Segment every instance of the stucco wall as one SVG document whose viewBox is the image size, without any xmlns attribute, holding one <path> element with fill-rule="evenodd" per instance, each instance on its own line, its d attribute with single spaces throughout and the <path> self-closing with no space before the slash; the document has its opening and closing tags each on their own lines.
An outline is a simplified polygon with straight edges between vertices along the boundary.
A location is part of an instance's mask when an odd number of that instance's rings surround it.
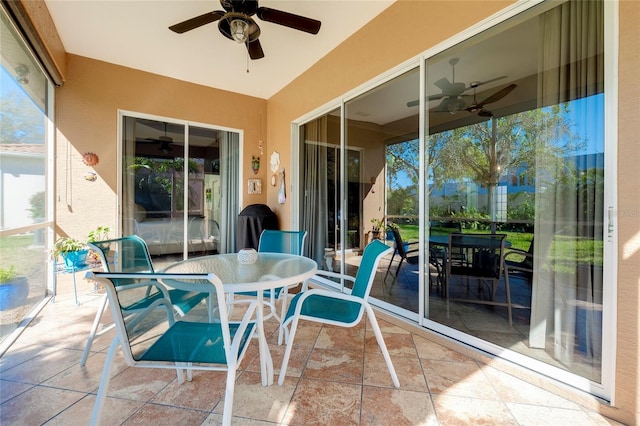
<svg viewBox="0 0 640 426">
<path fill-rule="evenodd" d="M 256 177 L 266 179 L 266 166 L 261 167 L 258 176 L 251 171 L 251 155 L 259 155 L 258 139 L 266 133 L 259 128 L 266 115 L 266 100 L 215 89 L 74 55 L 68 55 L 66 81 L 62 87 L 56 89 L 56 204 L 58 233 L 81 237 L 98 225 L 106 225 L 115 230 L 117 215 L 117 149 L 118 109 L 238 129 L 244 132 L 241 191 L 244 205 L 266 202 L 266 195 L 247 195 L 246 179 Z M 101 161 L 93 169 L 82 164 L 81 155 L 86 152 L 97 153 Z M 99 178 L 94 182 L 86 181 L 83 176 L 90 171 L 95 171 Z"/>
</svg>

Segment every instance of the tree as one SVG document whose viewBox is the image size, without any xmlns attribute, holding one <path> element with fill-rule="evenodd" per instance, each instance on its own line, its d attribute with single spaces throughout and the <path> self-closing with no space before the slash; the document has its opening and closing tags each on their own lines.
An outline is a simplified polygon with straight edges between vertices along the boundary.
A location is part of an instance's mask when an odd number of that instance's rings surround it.
<svg viewBox="0 0 640 426">
<path fill-rule="evenodd" d="M 43 144 L 45 139 L 44 114 L 25 93 L 15 90 L 4 93 L 0 99 L 0 143 L 5 144 Z"/>
</svg>

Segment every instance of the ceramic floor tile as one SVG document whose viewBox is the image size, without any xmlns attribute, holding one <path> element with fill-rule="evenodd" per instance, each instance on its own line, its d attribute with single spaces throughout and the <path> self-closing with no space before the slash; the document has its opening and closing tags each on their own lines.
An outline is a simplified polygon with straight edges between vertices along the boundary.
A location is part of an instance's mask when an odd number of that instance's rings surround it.
<svg viewBox="0 0 640 426">
<path fill-rule="evenodd" d="M 416 349 L 411 335 L 409 334 L 383 333 L 383 339 L 390 355 L 397 356 L 409 356 L 416 357 L 417 355 Z M 366 352 L 370 352 L 381 353 L 381 351 L 376 338 L 372 331 L 367 331 L 365 343 Z"/>
<path fill-rule="evenodd" d="M 48 386 L 65 389 L 86 392 L 97 391 L 100 381 L 106 356 L 104 353 L 98 353 L 89 357 L 84 367 L 79 366 L 80 353 L 76 351 L 77 357 L 76 363 L 52 377 L 42 383 L 43 385 Z M 116 375 L 123 371 L 127 368 L 122 357 L 116 355 L 112 371 L 113 375 Z"/>
<path fill-rule="evenodd" d="M 43 423 L 84 397 L 84 393 L 57 389 L 40 386 L 36 386 L 0 405 L 0 424 L 5 425 L 34 425 Z"/>
<path fill-rule="evenodd" d="M 34 385 L 8 381 L 4 380 L 0 380 L 0 404 L 32 388 Z"/>
<path fill-rule="evenodd" d="M 332 382 L 317 380 L 308 380 L 303 378 L 297 387 L 285 415 L 283 423 L 289 425 L 319 426 L 336 425 L 357 425 L 360 419 L 361 399 L 361 386 L 352 384 Z"/>
<path fill-rule="evenodd" d="M 423 392 L 428 392 L 426 380 L 419 359 L 415 358 L 392 356 L 391 360 L 399 380 L 401 389 Z M 364 384 L 367 385 L 383 387 L 394 387 L 393 382 L 383 356 L 380 354 L 366 353 L 365 357 Z"/>
<path fill-rule="evenodd" d="M 312 351 L 302 376 L 308 379 L 318 379 L 361 384 L 362 382 L 364 356 L 362 351 L 355 351 L 317 348 Z"/>
<path fill-rule="evenodd" d="M 489 366 L 483 365 L 482 370 L 485 375 L 489 380 L 501 399 L 506 402 L 538 405 L 549 407 L 564 408 L 574 410 L 580 410 L 580 406 L 566 399 L 498 370 Z"/>
<path fill-rule="evenodd" d="M 186 409 L 168 406 L 152 404 L 145 404 L 142 408 L 133 414 L 123 425 L 152 425 L 156 426 L 193 425 L 199 425 L 206 419 L 209 413 L 207 412 Z"/>
<path fill-rule="evenodd" d="M 336 327 L 323 327 L 321 330 L 314 348 L 342 350 L 357 350 L 361 351 L 364 347 L 365 333 L 364 327 L 357 328 L 357 327 L 350 328 Z"/>
<path fill-rule="evenodd" d="M 429 390 L 433 394 L 439 394 L 495 400 L 499 400 L 499 396 L 481 370 L 476 364 L 455 362 L 429 360 L 423 361 L 422 364 Z"/>
<path fill-rule="evenodd" d="M 472 359 L 462 354 L 425 338 L 421 336 L 413 335 L 413 338 L 417 353 L 419 358 L 427 360 L 455 361 L 460 362 L 466 362 L 475 363 Z"/>
<path fill-rule="evenodd" d="M 152 398 L 150 402 L 160 404 L 184 408 L 208 411 L 212 410 L 224 396 L 227 376 L 227 371 L 194 371 L 192 381 L 185 381 L 181 384 L 174 380 L 161 390 Z"/>
<path fill-rule="evenodd" d="M 108 396 L 123 398 L 140 401 L 148 401 L 157 393 L 177 378 L 176 370 L 164 369 L 154 369 L 134 367 L 129 367 L 122 372 L 114 377 L 113 374 L 110 382 Z"/>
<path fill-rule="evenodd" d="M 90 422 L 96 399 L 95 395 L 88 395 L 83 398 L 44 424 L 48 426 L 60 425 L 58 426 L 86 426 Z M 130 400 L 108 397 L 105 401 L 102 411 L 100 420 L 102 425 L 117 425 L 121 424 L 142 407 L 144 403 Z"/>
<path fill-rule="evenodd" d="M 284 416 L 295 389 L 297 381 L 293 379 L 286 380 L 282 387 L 276 384 L 270 386 L 262 386 L 261 381 L 261 375 L 257 373 L 248 372 L 244 372 L 237 378 L 234 392 L 233 413 L 234 418 L 239 417 L 279 423 Z M 224 406 L 224 399 L 222 399 L 212 412 L 221 414 Z"/>
<path fill-rule="evenodd" d="M 457 425 L 463 426 L 472 425 L 490 425 L 494 426 L 503 425 L 518 425 L 518 423 L 512 415 L 504 403 L 500 401 L 479 399 L 477 398 L 443 395 L 436 395 L 432 394 L 432 398 L 439 422 L 442 425 L 452 426 Z M 548 425 L 554 425 L 553 419 L 548 418 Z"/>
<path fill-rule="evenodd" d="M 39 384 L 65 370 L 78 362 L 81 354 L 79 351 L 62 348 L 49 348 L 38 355 L 2 373 L 3 379 L 26 383 Z"/>
<path fill-rule="evenodd" d="M 546 426 L 550 424 L 548 419 L 553 419 L 554 424 L 566 426 L 595 426 L 599 424 L 584 412 L 580 410 L 572 410 L 568 409 L 539 406 L 527 404 L 521 404 L 507 403 L 506 405 L 520 426 Z"/>
<path fill-rule="evenodd" d="M 286 374 L 289 377 L 300 377 L 307 362 L 312 349 L 311 347 L 294 345 L 292 348 L 288 363 Z M 270 350 L 275 374 L 279 376 L 286 346 L 282 345 L 276 345 L 274 346 L 270 346 Z M 260 370 L 259 358 L 257 356 L 247 368 L 248 371 L 259 372 Z"/>
<path fill-rule="evenodd" d="M 391 425 L 398 426 L 405 425 L 409 426 L 416 425 L 439 425 L 431 399 L 428 393 L 375 387 L 369 386 L 363 386 L 361 424 L 362 426 L 373 425 Z"/>
</svg>

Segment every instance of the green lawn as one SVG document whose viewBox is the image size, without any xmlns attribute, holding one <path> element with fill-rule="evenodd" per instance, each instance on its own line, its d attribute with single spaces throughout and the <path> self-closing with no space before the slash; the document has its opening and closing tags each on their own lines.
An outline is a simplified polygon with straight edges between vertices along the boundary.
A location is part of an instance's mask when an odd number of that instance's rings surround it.
<svg viewBox="0 0 640 426">
<path fill-rule="evenodd" d="M 553 257 L 553 264 L 560 264 L 569 265 L 579 263 L 602 266 L 603 245 L 603 241 L 596 241 L 585 238 L 560 236 L 556 236 L 550 252 Z M 512 248 L 528 251 L 533 237 L 533 233 L 509 232 L 499 232 L 507 235 L 506 240 L 510 242 Z M 399 225 L 400 233 L 403 241 L 414 241 L 418 239 L 419 235 L 419 229 L 417 225 Z M 489 233 L 489 231 L 479 231 L 463 230 L 462 233 Z M 446 235 L 443 231 L 433 235 Z"/>
</svg>

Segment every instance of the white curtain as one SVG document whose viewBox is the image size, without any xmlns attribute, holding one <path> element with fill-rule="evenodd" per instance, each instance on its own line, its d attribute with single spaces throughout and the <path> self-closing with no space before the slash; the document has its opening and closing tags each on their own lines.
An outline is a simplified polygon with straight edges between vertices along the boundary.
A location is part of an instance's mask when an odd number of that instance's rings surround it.
<svg viewBox="0 0 640 426">
<path fill-rule="evenodd" d="M 232 253 L 236 251 L 236 246 L 237 219 L 239 212 L 239 189 L 240 171 L 239 134 L 230 132 L 224 132 L 220 142 L 221 150 L 220 157 L 220 165 L 222 201 L 222 211 L 220 227 L 221 228 L 219 253 Z"/>
<path fill-rule="evenodd" d="M 603 200 L 603 174 L 598 170 L 604 164 L 601 158 L 586 150 L 573 153 L 552 163 L 542 158 L 549 151 L 540 145 L 536 171 L 536 213 L 534 237 L 534 276 L 530 336 L 530 347 L 544 348 L 550 345 L 546 341 L 553 339 L 554 357 L 561 361 L 571 362 L 582 333 L 588 335 L 586 351 L 592 356 L 599 357 L 598 343 L 601 337 L 597 326 L 599 306 L 597 302 L 599 284 L 601 293 L 602 270 L 594 264 L 594 254 L 586 264 L 584 254 L 579 252 L 579 241 L 602 240 Z M 585 138 L 587 134 L 579 134 L 589 121 L 602 118 L 597 111 L 583 111 L 584 118 L 574 112 L 581 108 L 574 101 L 598 95 L 604 91 L 603 58 L 603 1 L 569 1 L 541 15 L 539 22 L 540 48 L 538 86 L 538 106 L 542 108 L 567 103 L 575 118 L 582 122 L 582 127 L 576 127 L 577 138 Z M 538 143 L 551 144 L 559 142 L 551 138 Z M 548 260 L 562 258 L 561 262 L 549 265 Z"/>
<path fill-rule="evenodd" d="M 327 246 L 328 222 L 328 193 L 327 188 L 328 178 L 327 173 L 328 169 L 327 158 L 327 115 L 304 125 L 302 136 L 304 153 L 303 202 L 302 229 L 308 232 L 307 242 L 308 246 L 306 253 L 320 265 L 324 265 L 324 250 Z"/>
</svg>

